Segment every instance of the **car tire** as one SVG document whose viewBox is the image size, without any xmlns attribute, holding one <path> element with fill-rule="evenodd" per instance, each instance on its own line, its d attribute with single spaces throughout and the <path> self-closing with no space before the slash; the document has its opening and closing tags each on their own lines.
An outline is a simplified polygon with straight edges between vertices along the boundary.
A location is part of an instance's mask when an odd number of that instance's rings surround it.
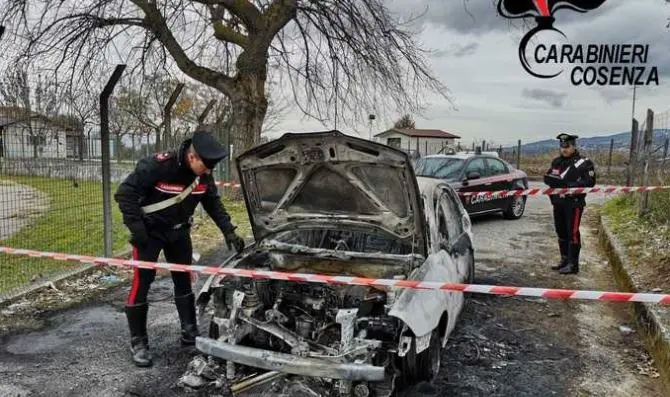
<svg viewBox="0 0 670 397">
<path fill-rule="evenodd" d="M 521 218 L 525 212 L 525 208 L 527 197 L 525 196 L 514 196 L 510 201 L 509 205 L 507 209 L 503 211 L 503 216 L 507 219 L 515 220 Z"/>
<path fill-rule="evenodd" d="M 434 329 L 432 332 L 428 348 L 420 353 L 417 357 L 418 381 L 433 382 L 439 374 L 441 362 L 441 340 L 438 329 Z"/>
</svg>

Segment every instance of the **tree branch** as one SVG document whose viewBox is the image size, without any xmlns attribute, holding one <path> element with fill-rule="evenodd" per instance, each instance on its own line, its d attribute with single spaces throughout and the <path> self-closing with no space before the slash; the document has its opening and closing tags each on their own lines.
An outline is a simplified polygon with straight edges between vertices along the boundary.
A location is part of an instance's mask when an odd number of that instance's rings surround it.
<svg viewBox="0 0 670 397">
<path fill-rule="evenodd" d="M 158 9 L 155 3 L 150 3 L 146 0 L 130 0 L 145 12 L 145 24 L 168 51 L 177 65 L 184 73 L 197 80 L 209 85 L 217 88 L 228 95 L 232 95 L 234 88 L 234 83 L 232 79 L 224 74 L 199 65 L 190 59 L 178 42 L 167 25 L 166 21 Z"/>
<path fill-rule="evenodd" d="M 260 10 L 249 0 L 218 0 L 218 3 L 222 5 L 233 14 L 241 19 L 249 31 L 252 34 L 258 31 L 262 26 L 262 15 Z"/>
<path fill-rule="evenodd" d="M 284 28 L 289 21 L 296 17 L 298 8 L 297 0 L 274 0 L 272 2 L 263 16 L 264 25 L 266 26 L 263 37 L 269 38 L 269 42 L 266 44 L 269 46 L 271 41 L 283 27 Z"/>
<path fill-rule="evenodd" d="M 210 6 L 221 5 L 226 8 L 229 12 L 242 20 L 249 32 L 254 33 L 261 28 L 262 18 L 261 12 L 253 3 L 248 0 L 193 0 L 194 2 Z"/>
<path fill-rule="evenodd" d="M 231 43 L 236 44 L 243 48 L 247 48 L 249 44 L 249 38 L 248 36 L 236 31 L 230 26 L 223 23 L 222 18 L 218 14 L 216 9 L 214 6 L 210 6 L 210 13 L 212 17 L 212 21 L 214 30 L 214 35 L 218 40 Z"/>
</svg>

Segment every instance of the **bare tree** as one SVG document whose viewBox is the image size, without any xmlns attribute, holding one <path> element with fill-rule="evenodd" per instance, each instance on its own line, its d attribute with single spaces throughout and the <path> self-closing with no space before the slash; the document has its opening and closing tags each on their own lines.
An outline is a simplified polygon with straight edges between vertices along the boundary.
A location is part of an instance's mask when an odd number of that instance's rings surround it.
<svg viewBox="0 0 670 397">
<path fill-rule="evenodd" d="M 394 128 L 403 129 L 415 129 L 416 127 L 415 121 L 413 119 L 410 114 L 404 114 L 399 120 L 395 122 L 394 127 Z"/>
<path fill-rule="evenodd" d="M 25 65 L 16 65 L 7 70 L 0 84 L 0 96 L 4 105 L 12 107 L 16 117 L 27 122 L 29 139 L 33 150 L 33 157 L 38 157 L 38 148 L 47 144 L 48 139 L 58 139 L 53 136 L 48 136 L 49 129 L 36 128 L 33 121 L 40 117 L 50 119 L 58 115 L 62 105 L 61 93 L 57 84 L 43 79 L 41 75 L 37 75 L 37 81 L 31 81 L 28 69 Z"/>
<path fill-rule="evenodd" d="M 76 143 L 77 147 L 75 151 L 81 161 L 84 157 L 86 133 L 91 131 L 96 124 L 99 117 L 99 106 L 98 97 L 95 92 L 89 89 L 75 90 L 70 86 L 64 92 L 62 98 L 64 111 L 70 116 L 70 124 L 76 126 L 77 138 Z"/>
<path fill-rule="evenodd" d="M 236 147 L 247 148 L 259 141 L 268 106 L 266 87 L 270 71 L 277 71 L 282 77 L 281 84 L 285 85 L 305 114 L 323 121 L 340 108 L 350 110 L 348 121 L 355 121 L 394 105 L 399 109 L 420 110 L 426 88 L 449 99 L 447 89 L 430 71 L 424 60 L 424 52 L 416 42 L 411 20 L 402 20 L 390 12 L 383 0 L 27 0 L 13 0 L 0 6 L 1 23 L 9 25 L 16 35 L 27 40 L 20 53 L 22 58 L 46 60 L 55 64 L 55 71 L 70 70 L 73 76 L 91 71 L 118 49 L 136 49 L 119 56 L 133 69 L 150 65 L 151 69 L 177 67 L 186 75 L 221 92 L 232 102 L 232 128 Z"/>
</svg>

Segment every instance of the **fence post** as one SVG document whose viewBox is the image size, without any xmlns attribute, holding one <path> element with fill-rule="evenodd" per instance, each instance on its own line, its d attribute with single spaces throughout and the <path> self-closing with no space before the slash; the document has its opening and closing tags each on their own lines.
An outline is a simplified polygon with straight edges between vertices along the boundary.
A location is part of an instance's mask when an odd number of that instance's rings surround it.
<svg viewBox="0 0 670 397">
<path fill-rule="evenodd" d="M 636 167 L 637 155 L 638 127 L 638 121 L 633 117 L 632 126 L 632 131 L 630 148 L 629 157 L 628 171 L 627 180 L 627 186 L 631 186 L 634 182 L 634 175 L 636 171 Z"/>
<path fill-rule="evenodd" d="M 204 125 L 204 120 L 206 119 L 217 100 L 213 99 L 208 102 L 208 103 L 203 111 L 198 118 L 198 127 L 199 129 L 203 127 Z"/>
<path fill-rule="evenodd" d="M 668 158 L 668 153 L 670 142 L 670 138 L 666 138 L 664 146 L 664 152 L 662 160 L 661 169 L 664 170 L 666 162 L 667 156 Z"/>
<path fill-rule="evenodd" d="M 113 249 L 112 242 L 112 222 L 111 199 L 111 170 L 109 135 L 109 99 L 115 86 L 120 78 L 126 66 L 121 64 L 117 65 L 113 73 L 100 95 L 100 114 L 102 167 L 103 210 L 104 224 L 104 255 L 111 258 Z"/>
<path fill-rule="evenodd" d="M 614 139 L 612 138 L 610 142 L 609 154 L 608 159 L 608 164 L 607 173 L 609 174 L 611 169 L 612 159 L 613 153 Z"/>
<path fill-rule="evenodd" d="M 517 150 L 516 157 L 516 168 L 519 169 L 520 169 L 521 145 L 521 140 L 518 140 Z"/>
<path fill-rule="evenodd" d="M 651 109 L 647 109 L 647 115 L 644 138 L 644 144 L 643 155 L 644 165 L 642 185 L 647 187 L 649 174 L 648 170 L 651 155 L 651 151 L 653 143 L 653 130 L 654 114 Z M 638 214 L 640 216 L 644 215 L 647 211 L 648 207 L 648 192 L 641 192 Z"/>
</svg>

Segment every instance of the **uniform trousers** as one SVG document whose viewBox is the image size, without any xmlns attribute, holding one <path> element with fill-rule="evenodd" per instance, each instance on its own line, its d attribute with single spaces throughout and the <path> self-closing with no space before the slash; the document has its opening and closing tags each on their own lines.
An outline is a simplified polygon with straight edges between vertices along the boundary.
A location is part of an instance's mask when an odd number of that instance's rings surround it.
<svg viewBox="0 0 670 397">
<path fill-rule="evenodd" d="M 581 240 L 580 227 L 584 206 L 578 203 L 570 202 L 554 203 L 553 208 L 553 213 L 555 228 L 558 237 L 560 250 L 562 258 L 566 261 L 578 265 L 579 263 L 579 255 L 581 247 Z"/>
<path fill-rule="evenodd" d="M 155 262 L 158 260 L 161 250 L 163 251 L 166 261 L 170 263 L 189 265 L 192 263 L 192 253 L 193 249 L 190 234 L 185 230 L 177 235 L 176 238 L 166 239 L 161 239 L 151 236 L 146 244 L 139 247 L 133 247 L 133 259 L 137 260 Z M 126 302 L 129 306 L 146 303 L 149 290 L 151 285 L 155 278 L 156 269 L 146 269 L 134 268 L 133 282 Z M 190 273 L 186 272 L 171 272 L 174 288 L 174 297 L 187 295 L 192 293 L 192 289 Z"/>
</svg>

